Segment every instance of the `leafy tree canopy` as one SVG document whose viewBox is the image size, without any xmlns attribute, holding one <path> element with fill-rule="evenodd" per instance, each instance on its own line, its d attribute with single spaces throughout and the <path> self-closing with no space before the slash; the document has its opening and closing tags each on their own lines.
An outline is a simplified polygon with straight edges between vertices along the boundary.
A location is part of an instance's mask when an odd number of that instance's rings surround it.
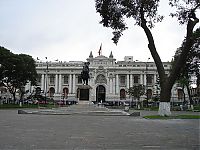
<svg viewBox="0 0 200 150">
<path fill-rule="evenodd" d="M 0 72 L 0 80 L 1 84 L 2 84 L 8 88 L 10 92 L 14 95 L 16 91 L 16 89 L 22 90 L 28 81 L 32 81 L 31 82 L 32 85 L 36 85 L 36 79 L 37 75 L 35 63 L 34 59 L 31 56 L 23 54 L 14 54 L 5 48 L 4 47 L 0 47 L 0 65 L 1 63 Z"/>
<path fill-rule="evenodd" d="M 146 18 L 146 22 L 148 26 L 148 27 L 152 28 L 154 25 L 154 23 L 162 21 L 163 17 L 157 14 L 157 9 L 159 5 L 159 0 L 96 0 L 96 9 L 102 18 L 102 19 L 101 23 L 106 27 L 110 27 L 114 30 L 113 34 L 114 36 L 112 40 L 113 40 L 116 45 L 118 41 L 122 34 L 122 32 L 128 28 L 125 22 L 125 18 L 134 18 L 136 26 L 137 25 L 141 25 L 141 12 L 144 13 L 144 17 Z"/>
<path fill-rule="evenodd" d="M 145 94 L 145 86 L 140 84 L 138 85 L 134 85 L 127 90 L 129 91 L 126 91 L 128 95 L 130 95 L 134 97 L 135 98 L 140 99 L 141 96 Z"/>
<path fill-rule="evenodd" d="M 133 18 L 135 21 L 135 25 L 137 25 L 141 26 L 145 23 L 149 28 L 153 28 L 155 23 L 160 22 L 163 20 L 164 16 L 158 14 L 159 0 L 95 0 L 96 2 L 96 10 L 100 15 L 103 19 L 99 22 L 104 25 L 103 26 L 112 28 L 114 30 L 113 33 L 114 37 L 112 39 L 116 45 L 118 41 L 122 34 L 122 32 L 128 28 L 125 21 L 125 18 Z M 169 5 L 177 8 L 177 11 L 173 13 L 173 12 L 169 14 L 173 17 L 177 17 L 180 23 L 183 24 L 187 22 L 190 18 L 196 18 L 195 13 L 194 13 L 199 6 L 199 0 L 169 0 Z"/>
<path fill-rule="evenodd" d="M 190 50 L 188 54 L 186 64 L 182 67 L 181 72 L 178 78 L 182 80 L 185 79 L 190 80 L 191 76 L 194 76 L 194 74 L 197 78 L 198 83 L 199 83 L 200 77 L 200 46 L 199 48 L 200 42 L 200 28 L 197 28 L 195 32 L 194 31 L 193 36 L 195 40 L 193 41 L 193 45 Z M 183 47 L 185 43 L 185 41 L 184 39 L 182 46 L 179 48 L 178 48 L 174 57 L 175 60 L 173 61 L 177 61 L 178 58 L 182 52 Z"/>
</svg>

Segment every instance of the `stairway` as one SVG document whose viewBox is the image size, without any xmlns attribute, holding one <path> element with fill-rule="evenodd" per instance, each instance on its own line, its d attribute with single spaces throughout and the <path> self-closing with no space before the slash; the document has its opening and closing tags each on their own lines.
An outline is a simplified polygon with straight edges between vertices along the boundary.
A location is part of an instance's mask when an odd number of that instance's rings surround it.
<svg viewBox="0 0 200 150">
<path fill-rule="evenodd" d="M 81 103 L 83 104 L 72 105 L 68 107 L 64 107 L 51 109 L 47 109 L 31 110 L 18 110 L 18 113 L 21 114 L 31 114 L 48 115 L 83 115 L 100 116 L 129 116 L 130 114 L 122 110 L 116 110 L 106 108 L 106 107 L 94 105 L 95 104 L 91 104 Z"/>
</svg>

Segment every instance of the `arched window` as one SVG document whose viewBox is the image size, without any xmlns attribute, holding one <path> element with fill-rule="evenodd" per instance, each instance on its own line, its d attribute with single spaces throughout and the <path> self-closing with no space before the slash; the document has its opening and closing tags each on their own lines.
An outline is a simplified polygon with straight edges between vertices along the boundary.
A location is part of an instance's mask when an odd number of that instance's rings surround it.
<svg viewBox="0 0 200 150">
<path fill-rule="evenodd" d="M 147 91 L 147 99 L 151 99 L 152 97 L 152 91 L 153 90 L 149 89 Z"/>
<path fill-rule="evenodd" d="M 63 95 L 65 99 L 67 99 L 69 90 L 67 89 L 69 88 L 63 88 Z"/>
<path fill-rule="evenodd" d="M 98 87 L 97 85 L 96 92 L 96 101 L 99 102 L 105 102 L 106 94 L 106 90 L 104 86 L 103 85 L 99 85 Z"/>
<path fill-rule="evenodd" d="M 184 95 L 184 94 L 182 89 L 178 89 L 177 93 L 178 91 L 177 95 L 178 93 L 178 98 L 179 100 L 183 99 Z"/>
<path fill-rule="evenodd" d="M 120 97 L 121 101 L 122 99 L 126 99 L 126 94 L 125 89 L 121 89 L 120 92 Z"/>
<path fill-rule="evenodd" d="M 52 97 L 53 97 L 53 96 L 55 92 L 55 90 L 52 86 L 49 90 L 49 96 Z"/>
<path fill-rule="evenodd" d="M 40 95 L 41 93 L 41 89 L 42 88 L 38 87 L 36 89 L 36 95 Z"/>
</svg>

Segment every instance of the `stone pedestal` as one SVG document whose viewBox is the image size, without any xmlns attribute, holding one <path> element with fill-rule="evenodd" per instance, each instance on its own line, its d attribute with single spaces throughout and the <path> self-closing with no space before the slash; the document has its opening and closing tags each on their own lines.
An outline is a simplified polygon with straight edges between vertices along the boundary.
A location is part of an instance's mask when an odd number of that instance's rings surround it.
<svg viewBox="0 0 200 150">
<path fill-rule="evenodd" d="M 85 104 L 87 103 L 88 105 L 91 100 L 92 102 L 91 97 L 91 91 L 92 87 L 89 85 L 79 85 L 78 88 L 79 89 L 78 96 L 79 102 L 77 103 L 82 104 L 82 103 Z"/>
</svg>

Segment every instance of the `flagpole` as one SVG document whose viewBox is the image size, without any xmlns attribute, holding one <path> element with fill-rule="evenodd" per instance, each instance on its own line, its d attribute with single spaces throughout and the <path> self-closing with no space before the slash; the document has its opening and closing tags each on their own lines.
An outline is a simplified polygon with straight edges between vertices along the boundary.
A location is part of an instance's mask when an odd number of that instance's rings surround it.
<svg viewBox="0 0 200 150">
<path fill-rule="evenodd" d="M 102 56 L 102 42 L 101 44 L 98 52 L 100 57 L 101 54 Z"/>
</svg>

